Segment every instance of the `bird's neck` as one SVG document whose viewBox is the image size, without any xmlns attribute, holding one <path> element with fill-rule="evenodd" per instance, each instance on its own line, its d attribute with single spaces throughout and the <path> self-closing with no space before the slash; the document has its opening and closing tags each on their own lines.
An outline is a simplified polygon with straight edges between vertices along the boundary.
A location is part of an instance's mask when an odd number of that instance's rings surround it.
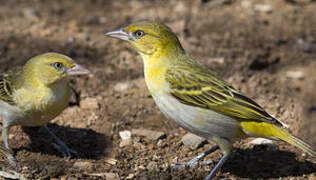
<svg viewBox="0 0 316 180">
<path fill-rule="evenodd" d="M 139 53 L 142 57 L 144 64 L 144 70 L 145 80 L 148 87 L 151 93 L 153 93 L 164 90 L 168 87 L 165 80 L 165 74 L 168 69 L 172 66 L 173 66 L 174 62 L 179 60 L 183 55 L 184 51 L 183 53 L 180 49 L 178 49 L 174 52 L 158 50 L 154 53 L 150 55 Z"/>
</svg>

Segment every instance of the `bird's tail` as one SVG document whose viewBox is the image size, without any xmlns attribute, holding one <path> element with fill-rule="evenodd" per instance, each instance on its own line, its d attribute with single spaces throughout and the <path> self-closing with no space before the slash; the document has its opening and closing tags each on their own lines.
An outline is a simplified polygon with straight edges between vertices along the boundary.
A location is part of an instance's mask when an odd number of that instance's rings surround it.
<svg viewBox="0 0 316 180">
<path fill-rule="evenodd" d="M 316 150 L 310 145 L 297 137 L 296 137 L 280 127 L 277 126 L 269 123 L 261 122 L 242 122 L 241 125 L 242 129 L 249 134 L 249 133 L 253 135 L 258 136 L 281 140 L 291 144 L 299 148 L 313 157 L 316 157 Z"/>
<path fill-rule="evenodd" d="M 274 136 L 281 140 L 291 144 L 299 148 L 313 157 L 316 157 L 316 150 L 310 145 L 299 138 L 292 135 L 290 133 L 283 129 L 279 127 L 275 126 L 272 127 L 276 130 L 274 130 Z"/>
</svg>

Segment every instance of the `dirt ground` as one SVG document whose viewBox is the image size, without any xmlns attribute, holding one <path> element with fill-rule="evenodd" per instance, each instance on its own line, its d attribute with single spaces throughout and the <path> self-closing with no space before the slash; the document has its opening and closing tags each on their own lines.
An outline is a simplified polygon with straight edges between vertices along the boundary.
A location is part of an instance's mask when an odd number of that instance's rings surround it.
<svg viewBox="0 0 316 180">
<path fill-rule="evenodd" d="M 49 126 L 67 145 L 77 151 L 78 155 L 71 159 L 64 158 L 51 146 L 51 139 L 42 129 L 13 127 L 10 134 L 10 143 L 13 153 L 22 166 L 19 172 L 29 179 L 203 179 L 215 164 L 197 166 L 193 168 L 176 168 L 170 166 L 172 161 L 185 161 L 211 147 L 213 143 L 207 143 L 195 149 L 191 149 L 181 143 L 181 139 L 186 133 L 183 129 L 165 118 L 156 106 L 145 85 L 143 74 L 143 65 L 141 59 L 132 48 L 120 41 L 106 37 L 103 33 L 142 19 L 159 20 L 168 24 L 177 34 L 185 49 L 195 58 L 219 74 L 261 105 L 272 115 L 288 125 L 292 133 L 306 140 L 315 147 L 316 140 L 316 4 L 314 0 L 148 0 L 67 0 L 0 0 L 0 69 L 1 73 L 23 64 L 31 57 L 44 52 L 54 51 L 68 55 L 91 70 L 94 74 L 74 79 L 72 83 L 75 93 L 69 107 L 61 115 L 51 122 Z M 315 160 L 308 157 L 296 148 L 286 143 L 276 142 L 279 150 L 273 150 L 266 146 L 249 144 L 251 138 L 235 143 L 236 151 L 218 173 L 216 179 L 316 179 L 316 169 Z M 165 136 L 154 140 L 132 134 L 131 142 L 124 145 L 118 133 L 125 130 L 132 131 L 139 128 L 163 132 Z M 219 151 L 204 158 L 217 162 L 222 155 Z M 4 161 L 1 165 L 4 170 L 10 168 Z"/>
</svg>

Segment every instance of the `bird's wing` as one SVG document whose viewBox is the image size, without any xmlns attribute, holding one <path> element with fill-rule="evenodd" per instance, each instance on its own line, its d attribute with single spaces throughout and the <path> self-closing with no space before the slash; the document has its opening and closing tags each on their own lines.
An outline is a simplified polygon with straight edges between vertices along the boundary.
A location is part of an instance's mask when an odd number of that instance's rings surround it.
<svg viewBox="0 0 316 180">
<path fill-rule="evenodd" d="M 197 66 L 180 66 L 167 70 L 166 75 L 166 80 L 169 84 L 171 89 L 171 94 L 182 103 L 189 105 L 212 110 L 219 113 L 229 116 L 241 121 L 253 121 L 266 122 L 281 125 L 276 119 L 272 117 L 260 106 L 249 98 L 242 94 L 228 83 L 223 80 L 219 77 L 200 66 L 196 65 Z"/>
<path fill-rule="evenodd" d="M 13 83 L 17 74 L 12 72 L 11 73 L 5 74 L 1 74 L 0 77 L 0 100 L 4 101 L 10 104 L 15 104 L 13 97 L 13 92 L 15 88 L 14 83 Z"/>
</svg>

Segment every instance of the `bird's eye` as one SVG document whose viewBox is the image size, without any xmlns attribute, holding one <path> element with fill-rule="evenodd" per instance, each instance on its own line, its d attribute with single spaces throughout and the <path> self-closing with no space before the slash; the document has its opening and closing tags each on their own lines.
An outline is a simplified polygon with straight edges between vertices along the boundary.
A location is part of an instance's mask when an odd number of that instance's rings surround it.
<svg viewBox="0 0 316 180">
<path fill-rule="evenodd" d="M 59 62 L 56 62 L 52 64 L 57 70 L 60 70 L 63 66 L 63 64 Z"/>
<path fill-rule="evenodd" d="M 134 35 L 138 38 L 143 37 L 145 35 L 144 31 L 140 30 L 138 30 L 134 32 Z"/>
</svg>

